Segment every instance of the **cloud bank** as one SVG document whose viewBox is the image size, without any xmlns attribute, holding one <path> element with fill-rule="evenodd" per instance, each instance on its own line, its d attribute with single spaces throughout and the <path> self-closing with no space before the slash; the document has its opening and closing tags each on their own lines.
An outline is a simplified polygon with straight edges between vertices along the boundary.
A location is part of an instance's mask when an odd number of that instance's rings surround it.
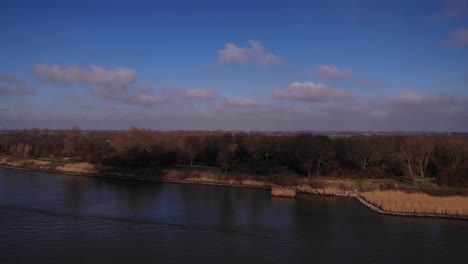
<svg viewBox="0 0 468 264">
<path fill-rule="evenodd" d="M 367 99 L 357 94 L 322 83 L 308 82 L 292 82 L 288 86 L 270 91 L 273 99 L 245 98 L 226 98 L 213 89 L 184 89 L 168 90 L 168 97 L 156 95 L 151 87 L 138 85 L 135 70 L 128 68 L 109 68 L 97 65 L 83 66 L 61 66 L 42 64 L 33 68 L 33 74 L 41 81 L 60 86 L 69 86 L 77 89 L 65 90 L 77 95 L 83 86 L 92 96 L 113 102 L 141 106 L 160 106 L 156 112 L 153 108 L 134 108 L 122 106 L 108 108 L 116 105 L 102 103 L 97 105 L 75 97 L 63 103 L 62 107 L 82 107 L 76 112 L 62 112 L 60 107 L 44 107 L 41 111 L 26 113 L 21 116 L 12 103 L 6 107 L 13 110 L 3 113 L 2 121 L 5 127 L 25 126 L 56 127 L 78 124 L 83 127 L 112 129 L 139 126 L 160 129 L 232 129 L 281 130 L 379 130 L 408 131 L 412 130 L 441 131 L 467 131 L 468 124 L 468 100 L 465 95 L 421 93 L 403 93 L 390 97 L 382 97 L 378 99 Z M 35 91 L 24 86 L 25 81 L 15 76 L 0 76 L 0 95 L 11 95 L 28 94 Z M 356 78 L 350 70 L 344 70 L 332 65 L 321 65 L 318 72 L 327 79 Z M 84 107 L 74 104 L 70 104 L 70 100 L 79 101 Z"/>
<path fill-rule="evenodd" d="M 76 65 L 72 65 L 65 67 L 54 65 L 41 64 L 35 66 L 32 73 L 41 80 L 48 82 L 62 84 L 84 84 L 100 86 L 128 86 L 134 83 L 136 79 L 136 72 L 132 69 L 121 67 L 113 69 L 106 69 L 105 67 L 97 65 L 90 65 L 84 69 Z"/>
<path fill-rule="evenodd" d="M 253 99 L 249 98 L 246 98 L 242 99 L 228 99 L 224 101 L 225 105 L 235 107 L 253 107 L 257 106 L 257 102 Z"/>
<path fill-rule="evenodd" d="M 311 130 L 324 131 L 328 130 L 423 131 L 468 131 L 468 100 L 467 96 L 449 94 L 413 93 L 404 93 L 389 97 L 372 100 L 359 97 L 359 95 L 346 93 L 346 97 L 337 96 L 340 98 L 352 98 L 352 100 L 338 99 L 331 100 L 328 96 L 317 96 L 325 103 L 313 104 L 296 103 L 297 99 L 281 101 L 260 101 L 250 98 L 235 99 L 219 97 L 214 101 L 202 101 L 204 107 L 194 104 L 179 103 L 175 100 L 163 105 L 156 111 L 152 108 L 137 108 L 118 107 L 108 108 L 110 105 L 92 105 L 81 110 L 84 114 L 65 114 L 60 111 L 54 111 L 49 107 L 20 115 L 15 109 L 2 115 L 3 127 L 49 127 L 66 128 L 78 123 L 81 127 L 88 129 L 120 129 L 134 126 L 165 130 L 170 129 L 198 129 L 202 130 L 215 129 L 279 130 Z M 140 103 L 143 98 L 129 99 L 118 98 L 115 100 L 136 100 Z M 150 92 L 145 88 L 141 88 L 143 93 Z M 314 97 L 314 101 L 319 100 Z"/>
<path fill-rule="evenodd" d="M 189 89 L 183 90 L 179 89 L 175 91 L 176 95 L 187 99 L 194 100 L 210 100 L 214 99 L 218 97 L 218 94 L 216 90 L 212 89 Z"/>
<path fill-rule="evenodd" d="M 0 96 L 13 95 L 26 95 L 35 93 L 35 89 L 31 88 L 24 87 L 18 86 L 0 86 Z"/>
<path fill-rule="evenodd" d="M 466 106 L 464 100 L 451 95 L 441 94 L 435 95 L 431 94 L 405 93 L 392 98 L 390 102 L 391 107 L 398 109 L 413 109 L 410 111 L 433 112 L 446 113 L 457 112 L 463 110 Z"/>
<path fill-rule="evenodd" d="M 13 84 L 23 84 L 26 82 L 23 79 L 13 75 L 0 75 L 0 82 L 3 82 Z"/>
<path fill-rule="evenodd" d="M 353 74 L 352 70 L 348 69 L 344 70 L 341 70 L 334 65 L 321 65 L 313 72 L 313 76 L 315 76 L 321 78 L 334 80 L 350 78 Z"/>
<path fill-rule="evenodd" d="M 33 67 L 33 73 L 38 79 L 48 83 L 63 85 L 83 85 L 91 87 L 91 94 L 103 99 L 121 102 L 132 105 L 147 106 L 160 104 L 166 102 L 167 98 L 153 94 L 151 87 L 147 86 L 138 87 L 134 87 L 136 80 L 136 71 L 129 68 L 120 67 L 113 69 L 109 69 L 99 65 L 90 65 L 85 68 L 76 65 L 72 65 L 64 67 L 55 65 L 40 64 Z"/>
<path fill-rule="evenodd" d="M 229 43 L 225 44 L 225 48 L 217 51 L 218 55 L 218 63 L 223 64 L 246 64 L 253 63 L 265 66 L 271 64 L 279 63 L 281 60 L 279 57 L 271 53 L 268 53 L 260 42 L 253 40 L 248 41 L 250 47 L 245 48 L 234 45 L 236 44 Z"/>
<path fill-rule="evenodd" d="M 0 96 L 22 95 L 27 95 L 35 93 L 37 91 L 33 88 L 31 88 L 24 85 L 26 82 L 25 80 L 16 76 L 10 75 L 1 75 L 0 78 Z"/>
<path fill-rule="evenodd" d="M 343 90 L 330 87 L 324 84 L 319 83 L 307 82 L 294 82 L 285 89 L 277 89 L 273 90 L 273 97 L 279 99 L 299 101 L 317 102 L 332 102 L 343 101 L 352 99 L 352 94 Z"/>
</svg>

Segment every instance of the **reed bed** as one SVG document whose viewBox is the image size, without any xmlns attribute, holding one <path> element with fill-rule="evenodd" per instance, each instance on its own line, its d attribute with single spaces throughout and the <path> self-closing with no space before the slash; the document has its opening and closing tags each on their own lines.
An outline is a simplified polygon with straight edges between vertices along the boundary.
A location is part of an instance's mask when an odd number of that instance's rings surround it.
<svg viewBox="0 0 468 264">
<path fill-rule="evenodd" d="M 433 214 L 457 216 L 468 216 L 468 197 L 464 196 L 433 196 L 422 193 L 409 193 L 398 191 L 389 190 L 387 191 L 374 191 L 361 193 L 361 196 L 370 203 L 386 211 L 413 214 Z"/>
<path fill-rule="evenodd" d="M 254 177 L 247 175 L 237 175 L 235 176 L 226 174 L 214 173 L 202 171 L 194 170 L 190 171 L 170 170 L 164 170 L 162 178 L 168 180 L 182 180 L 186 181 L 195 182 L 215 184 L 238 185 L 252 186 L 257 187 L 271 187 L 271 182 L 266 178 Z"/>
<path fill-rule="evenodd" d="M 337 188 L 333 186 L 329 187 L 311 187 L 310 185 L 304 184 L 303 184 L 296 186 L 296 187 L 299 192 L 312 194 L 323 195 L 327 195 L 332 196 L 337 194 L 338 193 L 343 192 L 343 189 Z"/>
<path fill-rule="evenodd" d="M 89 163 L 82 162 L 82 163 L 65 164 L 60 166 L 58 166 L 57 165 L 56 170 L 65 172 L 78 173 L 96 173 L 98 172 L 95 166 Z"/>
<path fill-rule="evenodd" d="M 271 190 L 271 195 L 273 196 L 280 197 L 284 197 L 293 198 L 296 196 L 296 192 L 294 189 L 277 187 L 273 187 Z"/>
</svg>

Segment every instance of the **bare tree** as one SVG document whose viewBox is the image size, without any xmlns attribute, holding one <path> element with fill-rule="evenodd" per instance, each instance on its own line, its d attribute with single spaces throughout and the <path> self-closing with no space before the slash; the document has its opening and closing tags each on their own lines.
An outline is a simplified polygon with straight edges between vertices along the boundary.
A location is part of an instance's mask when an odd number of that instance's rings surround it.
<svg viewBox="0 0 468 264">
<path fill-rule="evenodd" d="M 263 135 L 249 135 L 246 143 L 246 147 L 248 151 L 255 161 L 259 161 L 262 160 L 267 161 L 272 158 L 273 152 L 273 140 L 269 136 Z"/>
<path fill-rule="evenodd" d="M 142 151 L 142 150 L 149 151 L 155 143 L 154 137 L 154 133 L 148 129 L 143 129 L 133 128 L 127 131 L 122 131 L 118 133 L 118 134 L 110 144 L 119 152 L 127 152 L 133 149 L 133 150 Z"/>
<path fill-rule="evenodd" d="M 65 153 L 75 161 L 80 151 L 83 146 L 84 140 L 83 136 L 79 127 L 79 126 L 74 125 L 72 128 L 69 132 L 67 132 L 64 142 Z"/>
<path fill-rule="evenodd" d="M 195 158 L 197 154 L 200 150 L 201 144 L 201 138 L 198 136 L 192 135 L 190 135 L 184 138 L 184 153 L 185 151 L 188 155 L 190 162 L 190 166 L 193 166 L 193 163 Z"/>
<path fill-rule="evenodd" d="M 314 139 L 312 143 L 312 150 L 315 154 L 315 160 L 316 176 L 318 177 L 320 174 L 321 169 L 327 162 L 331 157 L 333 154 L 334 150 L 332 144 L 332 143 L 329 137 L 319 135 L 314 137 Z"/>
<path fill-rule="evenodd" d="M 238 149 L 238 145 L 235 142 L 231 134 L 225 133 L 221 138 L 219 144 L 219 148 L 218 157 L 217 159 L 221 166 L 222 166 L 224 173 L 228 173 L 227 172 L 232 163 L 233 158 Z"/>
<path fill-rule="evenodd" d="M 422 179 L 422 183 L 424 183 L 424 179 L 426 175 L 427 166 L 428 166 L 432 154 L 433 148 L 433 143 L 431 138 L 425 137 L 419 137 L 415 142 L 415 159 L 417 168 L 420 175 Z"/>
<path fill-rule="evenodd" d="M 427 169 L 433 150 L 433 143 L 432 138 L 423 136 L 416 137 L 409 137 L 402 145 L 400 149 L 400 156 L 406 165 L 409 173 L 411 178 L 413 178 L 416 172 L 421 178 L 423 185 L 426 174 Z"/>
<path fill-rule="evenodd" d="M 444 156 L 439 158 L 442 159 L 446 166 L 450 167 L 451 169 L 455 170 L 460 167 L 465 157 L 468 153 L 468 145 L 464 139 L 460 138 L 443 138 L 440 146 L 441 150 Z"/>
<path fill-rule="evenodd" d="M 308 177 L 311 177 L 312 171 L 314 168 L 318 177 L 322 168 L 333 152 L 331 141 L 328 137 L 324 136 L 316 136 L 309 134 L 306 134 L 296 137 L 294 146 L 296 159 L 297 158 L 307 171 Z"/>
<path fill-rule="evenodd" d="M 453 186 L 461 187 L 463 183 L 463 177 L 464 173 L 463 169 L 465 161 L 468 157 L 468 141 L 461 137 L 449 137 L 445 138 L 438 139 L 435 149 L 435 153 L 434 158 L 437 164 L 438 168 L 439 176 L 438 181 Z"/>
<path fill-rule="evenodd" d="M 363 173 L 367 173 L 370 168 L 376 164 L 379 159 L 378 150 L 378 143 L 375 137 L 371 136 L 358 136 L 351 139 L 349 143 L 350 149 L 349 147 L 349 152 L 350 158 L 360 169 Z"/>
</svg>

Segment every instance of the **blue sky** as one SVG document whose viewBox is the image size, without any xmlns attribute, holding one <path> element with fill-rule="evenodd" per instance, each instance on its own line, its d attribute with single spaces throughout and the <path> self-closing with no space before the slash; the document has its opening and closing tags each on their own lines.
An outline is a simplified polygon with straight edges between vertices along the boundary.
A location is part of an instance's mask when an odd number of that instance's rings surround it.
<svg viewBox="0 0 468 264">
<path fill-rule="evenodd" d="M 0 1 L 0 128 L 28 128 L 33 127 L 66 128 L 75 124 L 92 129 L 121 129 L 133 126 L 161 129 L 178 129 L 393 130 L 468 131 L 468 0 L 444 0 L 426 1 L 336 0 L 332 1 L 35 1 Z"/>
</svg>

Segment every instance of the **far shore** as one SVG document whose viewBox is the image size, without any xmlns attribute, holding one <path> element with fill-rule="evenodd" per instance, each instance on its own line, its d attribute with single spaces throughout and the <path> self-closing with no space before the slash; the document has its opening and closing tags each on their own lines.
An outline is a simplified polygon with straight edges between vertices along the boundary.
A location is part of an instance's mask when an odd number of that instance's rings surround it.
<svg viewBox="0 0 468 264">
<path fill-rule="evenodd" d="M 398 185 L 392 188 L 378 184 L 357 184 L 353 181 L 347 180 L 337 180 L 313 179 L 294 177 L 287 177 L 283 180 L 279 180 L 273 177 L 246 175 L 238 175 L 220 174 L 194 169 L 186 169 L 169 168 L 154 170 L 142 170 L 122 171 L 101 167 L 88 163 L 76 163 L 62 164 L 53 162 L 30 159 L 24 159 L 0 157 L 0 168 L 55 173 L 80 176 L 151 181 L 181 183 L 215 185 L 237 187 L 267 189 L 272 190 L 272 196 L 293 198 L 299 193 L 332 196 L 344 196 L 354 198 L 369 209 L 382 214 L 400 216 L 442 218 L 464 220 L 468 220 L 468 196 L 464 195 L 436 196 L 415 192 L 409 193 L 398 189 Z"/>
</svg>

